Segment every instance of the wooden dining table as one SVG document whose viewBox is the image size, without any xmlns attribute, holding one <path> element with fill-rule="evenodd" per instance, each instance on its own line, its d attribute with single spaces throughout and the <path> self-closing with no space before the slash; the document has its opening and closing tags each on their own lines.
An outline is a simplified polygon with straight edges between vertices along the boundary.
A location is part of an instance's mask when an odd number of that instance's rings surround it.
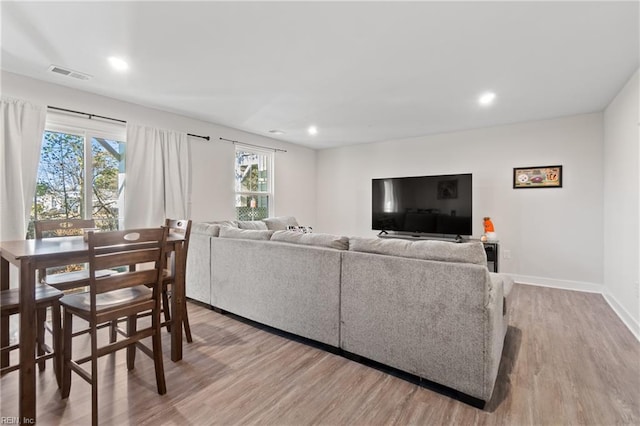
<svg viewBox="0 0 640 426">
<path fill-rule="evenodd" d="M 35 371 L 36 339 L 37 331 L 35 297 L 36 273 L 38 269 L 88 262 L 88 244 L 82 236 L 73 236 L 0 242 L 0 290 L 8 289 L 10 284 L 10 263 L 18 268 L 20 296 L 20 326 L 19 341 L 20 347 L 19 390 L 20 396 L 19 417 L 23 423 L 34 423 L 36 419 L 36 376 Z M 171 335 L 171 358 L 174 362 L 182 359 L 182 342 L 183 300 L 185 296 L 185 272 L 183 268 L 174 268 L 175 283 L 172 290 L 171 305 L 172 320 Z M 184 265 L 184 235 L 170 233 L 167 239 L 167 250 L 175 251 L 175 260 L 171 265 Z M 1 347 L 9 346 L 9 320 L 5 316 L 0 325 Z M 0 359 L 0 365 L 4 367 L 9 364 L 9 353 L 3 353 Z"/>
</svg>

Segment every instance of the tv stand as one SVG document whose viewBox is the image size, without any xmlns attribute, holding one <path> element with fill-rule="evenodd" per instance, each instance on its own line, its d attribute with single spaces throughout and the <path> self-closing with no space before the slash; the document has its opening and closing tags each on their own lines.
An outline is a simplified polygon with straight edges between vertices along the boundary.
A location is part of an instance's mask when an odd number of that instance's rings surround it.
<svg viewBox="0 0 640 426">
<path fill-rule="evenodd" d="M 416 240 L 435 240 L 453 242 L 460 242 L 471 241 L 461 236 L 454 237 L 452 236 L 443 236 L 423 234 L 409 234 L 389 233 L 385 231 L 383 235 L 381 231 L 378 235 L 379 238 L 395 239 Z"/>
<path fill-rule="evenodd" d="M 400 234 L 389 234 L 385 231 L 381 231 L 378 235 L 379 238 L 392 239 L 394 238 L 417 241 L 424 240 L 435 240 L 461 243 L 474 241 L 481 242 L 479 239 L 466 239 L 459 235 L 454 238 L 439 237 L 435 236 Z M 487 266 L 490 272 L 498 272 L 499 258 L 499 245 L 498 241 L 487 241 L 482 243 L 484 247 L 487 258 Z"/>
<path fill-rule="evenodd" d="M 499 247 L 499 243 L 496 241 L 487 241 L 483 243 L 484 247 L 487 257 L 487 262 L 488 268 L 490 272 L 498 272 Z"/>
</svg>

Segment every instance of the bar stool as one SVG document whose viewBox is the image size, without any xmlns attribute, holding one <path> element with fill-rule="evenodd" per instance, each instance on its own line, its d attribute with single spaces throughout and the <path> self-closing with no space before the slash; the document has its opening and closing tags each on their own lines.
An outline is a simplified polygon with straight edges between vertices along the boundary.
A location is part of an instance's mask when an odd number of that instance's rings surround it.
<svg viewBox="0 0 640 426">
<path fill-rule="evenodd" d="M 60 302 L 64 308 L 64 356 L 62 374 L 62 397 L 67 398 L 70 393 L 72 372 L 76 373 L 92 386 L 92 425 L 98 425 L 98 358 L 122 349 L 127 349 L 127 369 L 134 369 L 135 352 L 137 347 L 154 360 L 158 394 L 166 394 L 160 328 L 160 307 L 162 284 L 162 269 L 164 260 L 167 232 L 167 228 L 153 228 L 95 233 L 88 232 L 90 280 L 89 292 L 65 295 Z M 90 355 L 72 360 L 72 332 L 74 315 L 89 322 L 91 340 Z M 97 330 L 99 325 L 117 323 L 120 318 L 127 318 L 127 331 L 118 332 L 126 338 L 104 345 L 98 346 Z M 138 314 L 148 311 L 152 312 L 151 325 L 141 329 L 137 327 Z M 95 271 L 112 268 L 125 271 L 110 276 L 98 277 Z M 128 265 L 151 263 L 154 269 L 136 270 Z M 152 337 L 152 348 L 142 346 L 140 341 L 148 337 Z M 90 370 L 83 367 L 83 363 L 91 363 Z"/>
<path fill-rule="evenodd" d="M 46 344 L 45 340 L 44 329 L 38 327 L 37 340 L 38 355 L 36 357 L 36 362 L 41 366 L 40 370 L 44 370 L 44 361 L 53 358 L 54 370 L 57 382 L 59 388 L 61 388 L 62 353 L 62 339 L 60 315 L 60 305 L 59 300 L 63 296 L 63 292 L 44 284 L 40 284 L 35 286 L 35 300 L 38 319 L 38 324 L 45 319 L 47 308 L 51 307 L 52 311 L 52 347 Z M 13 315 L 20 314 L 19 298 L 20 294 L 19 289 L 0 290 L 0 313 L 4 320 Z M 20 364 L 13 365 L 3 365 L 0 369 L 0 376 L 19 369 Z M 19 343 L 0 348 L 0 352 L 3 356 L 14 350 L 19 349 Z"/>
<path fill-rule="evenodd" d="M 60 219 L 42 220 L 34 222 L 35 232 L 35 239 L 40 240 L 44 238 L 54 238 L 68 236 L 82 236 L 85 229 L 95 229 L 95 221 L 92 219 L 68 219 L 62 218 Z M 48 274 L 46 269 L 38 269 L 38 278 L 40 282 L 63 292 L 67 292 L 82 289 L 89 286 L 89 274 L 88 269 L 84 268 L 76 271 Z M 42 334 L 46 331 L 53 333 L 53 324 L 50 328 L 46 320 L 46 315 L 38 315 L 38 335 Z M 115 271 L 105 270 L 96 272 L 98 276 L 104 276 L 111 275 Z M 39 362 L 40 371 L 44 370 L 44 362 Z M 76 334 L 83 334 L 90 330 L 84 329 Z M 44 354 L 39 346 L 38 351 L 39 355 Z M 55 317 L 56 313 L 53 311 L 51 315 Z M 60 310 L 56 316 L 60 318 Z"/>
</svg>

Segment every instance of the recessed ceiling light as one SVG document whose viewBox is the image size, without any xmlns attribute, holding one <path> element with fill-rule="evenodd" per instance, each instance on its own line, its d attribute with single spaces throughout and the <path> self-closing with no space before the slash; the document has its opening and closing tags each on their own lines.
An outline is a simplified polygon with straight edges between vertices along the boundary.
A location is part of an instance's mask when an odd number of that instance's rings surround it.
<svg viewBox="0 0 640 426">
<path fill-rule="evenodd" d="M 483 106 L 487 106 L 492 104 L 496 98 L 496 94 L 492 92 L 487 92 L 483 94 L 478 98 L 478 103 Z"/>
<path fill-rule="evenodd" d="M 108 60 L 110 64 L 115 70 L 120 71 L 126 71 L 129 67 L 128 63 L 122 59 L 117 57 L 109 57 Z"/>
<path fill-rule="evenodd" d="M 311 135 L 316 135 L 318 132 L 318 130 L 316 126 L 310 126 L 308 129 L 308 133 Z"/>
<path fill-rule="evenodd" d="M 281 130 L 276 129 L 272 129 L 268 131 L 268 132 L 275 135 L 281 135 L 285 134 L 285 132 Z"/>
</svg>

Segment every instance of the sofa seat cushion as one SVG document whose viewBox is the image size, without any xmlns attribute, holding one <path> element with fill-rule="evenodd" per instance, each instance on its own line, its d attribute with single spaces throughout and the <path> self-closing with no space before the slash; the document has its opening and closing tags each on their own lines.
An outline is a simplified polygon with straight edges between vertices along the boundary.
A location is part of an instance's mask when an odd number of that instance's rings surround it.
<svg viewBox="0 0 640 426">
<path fill-rule="evenodd" d="M 419 241 L 411 241 L 399 239 L 359 238 L 350 238 L 349 250 L 353 251 L 419 259 L 428 260 L 463 263 L 471 263 L 486 266 L 487 262 L 486 253 L 481 242 L 457 243 L 433 240 Z"/>
<path fill-rule="evenodd" d="M 257 240 L 270 240 L 272 235 L 275 232 L 271 230 L 259 230 L 243 229 L 235 228 L 228 226 L 224 226 L 220 228 L 219 238 L 224 238 L 246 239 Z"/>
<path fill-rule="evenodd" d="M 295 231 L 275 231 L 270 239 L 273 241 L 278 241 L 297 244 L 317 246 L 342 250 L 349 250 L 349 240 L 347 237 L 320 233 L 303 233 Z"/>
<path fill-rule="evenodd" d="M 281 216 L 277 217 L 273 217 L 264 219 L 261 221 L 264 222 L 266 226 L 266 229 L 273 230 L 287 230 L 289 226 L 298 226 L 298 223 L 295 217 L 291 216 Z"/>
<path fill-rule="evenodd" d="M 256 220 L 258 221 L 237 221 L 237 226 L 239 229 L 260 230 L 266 230 L 268 229 L 266 224 L 262 221 L 260 220 Z"/>
</svg>

